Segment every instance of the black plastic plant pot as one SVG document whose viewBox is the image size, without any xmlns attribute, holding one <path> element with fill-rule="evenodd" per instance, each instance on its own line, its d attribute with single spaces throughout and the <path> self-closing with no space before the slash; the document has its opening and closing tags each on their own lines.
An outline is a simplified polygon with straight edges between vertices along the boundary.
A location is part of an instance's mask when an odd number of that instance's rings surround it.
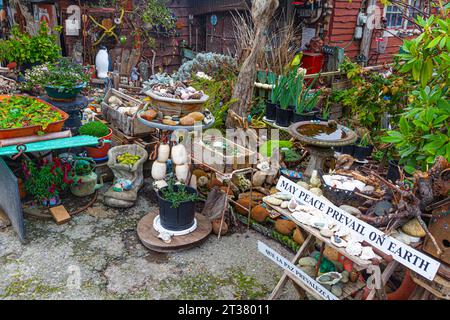
<svg viewBox="0 0 450 320">
<path fill-rule="evenodd" d="M 341 152 L 344 154 L 348 154 L 349 155 L 354 156 L 354 148 L 355 146 L 353 144 L 351 145 L 342 146 Z"/>
<path fill-rule="evenodd" d="M 289 127 L 292 121 L 293 115 L 293 109 L 288 107 L 287 109 L 283 109 L 279 106 L 277 106 L 276 111 L 276 125 L 283 127 Z"/>
<path fill-rule="evenodd" d="M 372 155 L 373 147 L 372 145 L 367 146 L 367 147 L 356 145 L 354 145 L 354 151 L 353 156 L 359 160 L 364 160 Z"/>
<path fill-rule="evenodd" d="M 400 177 L 399 164 L 397 160 L 389 160 L 389 163 L 387 175 L 387 179 L 394 183 L 398 180 L 400 179 Z"/>
<path fill-rule="evenodd" d="M 270 102 L 272 101 L 267 101 L 266 104 L 266 111 L 265 116 L 267 120 L 270 120 L 275 121 L 276 119 L 276 114 L 277 104 Z"/>
<path fill-rule="evenodd" d="M 170 231 L 181 231 L 186 230 L 190 228 L 194 225 L 196 202 L 194 201 L 188 201 L 181 203 L 178 208 L 172 208 L 172 202 L 167 201 L 162 198 L 162 192 L 160 191 L 156 194 L 158 195 L 159 205 L 160 221 L 163 228 Z M 196 190 L 190 187 L 186 187 L 186 192 L 193 194 L 197 194 Z M 178 187 L 174 186 L 175 191 L 178 191 Z"/>
</svg>

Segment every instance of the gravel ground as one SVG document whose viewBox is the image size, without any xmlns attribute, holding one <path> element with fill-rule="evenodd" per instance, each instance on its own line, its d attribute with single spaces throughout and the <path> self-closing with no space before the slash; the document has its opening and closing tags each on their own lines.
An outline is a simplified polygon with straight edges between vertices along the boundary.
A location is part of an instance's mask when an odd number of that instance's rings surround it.
<svg viewBox="0 0 450 320">
<path fill-rule="evenodd" d="M 218 239 L 212 235 L 200 246 L 183 252 L 171 254 L 163 254 L 151 252 L 141 245 L 136 233 L 136 227 L 139 220 L 156 205 L 145 198 L 148 189 L 144 188 L 135 207 L 127 210 L 117 210 L 105 207 L 100 200 L 90 209 L 72 219 L 69 223 L 59 226 L 52 221 L 45 221 L 27 218 L 25 222 L 27 243 L 21 244 L 13 229 L 9 227 L 0 231 L 0 299 L 262 299 L 266 299 L 282 274 L 282 270 L 257 251 L 257 241 L 261 240 L 288 259 L 294 255 L 278 243 L 252 230 L 242 234 L 236 233 Z M 293 288 L 289 285 L 281 299 L 296 299 Z"/>
</svg>

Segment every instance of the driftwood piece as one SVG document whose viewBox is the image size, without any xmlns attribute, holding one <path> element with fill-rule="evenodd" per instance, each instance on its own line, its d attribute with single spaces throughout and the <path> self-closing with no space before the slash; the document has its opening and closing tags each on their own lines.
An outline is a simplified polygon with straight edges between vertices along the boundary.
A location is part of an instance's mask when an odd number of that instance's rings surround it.
<svg viewBox="0 0 450 320">
<path fill-rule="evenodd" d="M 255 28 L 255 35 L 251 51 L 249 55 L 244 62 L 242 66 L 233 92 L 232 99 L 238 99 L 238 101 L 230 106 L 230 110 L 234 112 L 241 117 L 246 117 L 248 109 L 251 105 L 253 94 L 254 85 L 256 78 L 256 63 L 263 51 L 263 49 L 267 41 L 267 29 L 275 12 L 279 5 L 279 0 L 252 0 L 252 17 Z M 229 113 L 226 123 L 228 128 L 231 128 L 235 126 L 235 122 Z"/>
</svg>

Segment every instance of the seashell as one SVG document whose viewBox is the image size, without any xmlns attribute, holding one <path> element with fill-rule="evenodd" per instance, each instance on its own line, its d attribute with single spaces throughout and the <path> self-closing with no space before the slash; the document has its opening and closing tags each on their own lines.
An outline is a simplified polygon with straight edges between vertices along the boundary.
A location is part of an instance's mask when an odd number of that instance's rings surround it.
<svg viewBox="0 0 450 320">
<path fill-rule="evenodd" d="M 264 198 L 264 201 L 272 205 L 276 206 L 280 206 L 283 201 L 283 200 L 276 198 L 272 196 Z"/>
<path fill-rule="evenodd" d="M 329 238 L 333 236 L 334 232 L 327 228 L 324 228 L 320 230 L 320 234 L 325 237 Z"/>
<path fill-rule="evenodd" d="M 358 256 L 361 254 L 362 250 L 362 246 L 360 243 L 356 242 L 350 242 L 345 249 L 347 253 L 348 253 L 354 256 Z"/>
<path fill-rule="evenodd" d="M 347 246 L 347 242 L 335 234 L 331 237 L 331 243 L 337 247 L 345 247 Z"/>
<path fill-rule="evenodd" d="M 300 186 L 301 187 L 302 187 L 307 190 L 311 189 L 310 188 L 310 185 L 309 184 L 305 182 L 300 180 L 300 182 L 299 180 L 296 184 Z"/>
<path fill-rule="evenodd" d="M 293 198 L 289 201 L 288 207 L 289 211 L 294 212 L 295 212 L 298 205 L 297 201 Z"/>
<path fill-rule="evenodd" d="M 342 277 L 340 281 L 340 282 L 344 283 L 348 283 L 349 281 L 349 279 L 350 275 L 348 271 L 344 270 L 344 272 L 343 270 L 341 274 L 342 276 Z"/>
<path fill-rule="evenodd" d="M 171 235 L 167 233 L 160 233 L 158 236 L 158 238 L 162 239 L 165 243 L 171 243 L 172 239 Z"/>
<path fill-rule="evenodd" d="M 322 197 L 323 193 L 321 189 L 319 188 L 311 188 L 309 191 L 316 195 L 320 197 L 321 195 Z"/>
<path fill-rule="evenodd" d="M 312 216 L 305 212 L 301 211 L 297 211 L 292 214 L 292 217 L 298 221 L 303 224 L 309 225 L 312 218 Z"/>
<path fill-rule="evenodd" d="M 284 201 L 288 201 L 292 199 L 292 195 L 291 194 L 281 193 L 277 193 L 272 196 L 278 199 L 280 199 Z"/>
<path fill-rule="evenodd" d="M 358 242 L 360 243 L 364 241 L 364 238 L 359 234 L 355 232 L 349 232 L 347 235 L 343 236 L 344 240 L 346 240 L 348 242 Z"/>
<path fill-rule="evenodd" d="M 328 285 L 334 285 L 338 283 L 342 278 L 342 276 L 340 273 L 336 272 L 332 271 L 334 272 L 329 272 L 322 275 L 316 278 L 316 281 L 323 285 L 323 284 Z"/>
<path fill-rule="evenodd" d="M 311 225 L 316 228 L 320 230 L 326 228 L 327 226 L 327 221 L 321 217 L 315 216 L 311 219 Z"/>
<path fill-rule="evenodd" d="M 360 258 L 364 260 L 370 260 L 375 258 L 378 257 L 374 252 L 372 248 L 373 247 L 368 246 L 364 246 L 363 248 L 362 246 L 362 251 L 360 257 Z"/>
<path fill-rule="evenodd" d="M 288 207 L 289 202 L 287 201 L 283 201 L 280 206 L 282 209 L 287 209 Z"/>
<path fill-rule="evenodd" d="M 350 234 L 350 230 L 349 229 L 345 227 L 341 227 L 335 234 L 339 237 L 343 238 L 344 237 Z"/>
</svg>

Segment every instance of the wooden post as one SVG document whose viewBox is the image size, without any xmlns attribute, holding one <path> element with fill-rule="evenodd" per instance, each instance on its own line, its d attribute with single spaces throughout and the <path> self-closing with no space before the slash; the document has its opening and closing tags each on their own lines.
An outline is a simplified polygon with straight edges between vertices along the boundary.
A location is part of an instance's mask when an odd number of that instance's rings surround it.
<svg viewBox="0 0 450 320">
<path fill-rule="evenodd" d="M 252 17 L 254 24 L 255 36 L 251 51 L 249 55 L 242 65 L 234 90 L 232 99 L 238 98 L 238 101 L 230 106 L 230 110 L 235 112 L 240 117 L 245 118 L 252 101 L 254 84 L 256 77 L 256 62 L 261 54 L 267 41 L 267 36 L 266 34 L 268 26 L 279 4 L 279 0 L 252 0 Z M 236 127 L 236 125 L 231 112 L 229 112 L 226 124 L 228 128 Z"/>
</svg>

